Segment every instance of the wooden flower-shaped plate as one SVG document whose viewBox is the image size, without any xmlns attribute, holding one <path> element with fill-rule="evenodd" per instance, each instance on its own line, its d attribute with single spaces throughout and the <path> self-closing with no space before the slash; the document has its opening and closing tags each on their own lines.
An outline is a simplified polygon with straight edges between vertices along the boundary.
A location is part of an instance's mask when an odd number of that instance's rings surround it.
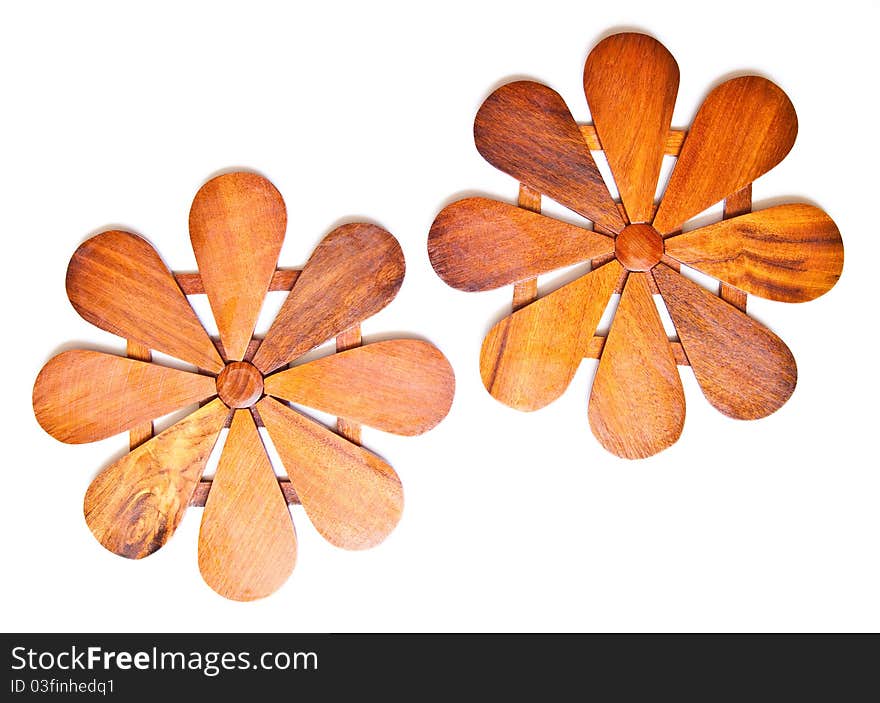
<svg viewBox="0 0 880 703">
<path fill-rule="evenodd" d="M 742 76 L 725 81 L 708 94 L 687 132 L 669 129 L 680 76 L 676 61 L 659 42 L 643 34 L 625 33 L 604 38 L 591 52 L 584 68 L 584 88 L 594 125 L 578 125 L 558 93 L 537 82 L 517 81 L 500 87 L 485 100 L 476 117 L 474 131 L 477 149 L 490 163 L 520 181 L 519 207 L 483 198 L 467 198 L 443 208 L 432 226 L 427 247 L 434 269 L 447 284 L 465 291 L 483 291 L 514 283 L 514 312 L 500 321 L 484 339 L 480 362 L 482 381 L 495 399 L 527 412 L 549 405 L 567 389 L 583 357 L 599 358 L 589 404 L 589 423 L 603 447 L 625 458 L 647 458 L 676 442 L 684 426 L 685 397 L 676 365 L 690 365 L 707 400 L 732 418 L 757 419 L 776 411 L 793 393 L 797 373 L 793 356 L 781 339 L 745 313 L 747 293 L 786 303 L 813 299 L 833 287 L 842 270 L 843 248 L 837 227 L 821 209 L 806 204 L 786 204 L 751 213 L 751 183 L 779 163 L 793 146 L 798 124 L 791 102 L 779 87 L 761 76 Z M 581 262 L 591 262 L 591 272 L 538 299 L 536 276 Z M 592 230 L 539 214 L 543 194 L 593 222 Z M 684 223 L 724 199 L 724 220 L 682 233 Z M 716 295 L 679 273 L 682 263 L 721 281 Z M 591 152 L 603 150 L 621 198 L 614 201 Z M 614 292 L 622 293 L 607 336 L 594 334 Z M 655 199 L 664 154 L 678 157 L 658 205 Z M 678 340 L 667 338 L 655 301 L 658 293 L 675 326 Z"/>
<path fill-rule="evenodd" d="M 172 274 L 148 242 L 126 231 L 107 231 L 88 239 L 73 255 L 67 274 L 67 294 L 77 312 L 93 325 L 128 339 L 128 358 L 94 351 L 66 351 L 52 358 L 41 371 L 34 385 L 33 404 L 38 423 L 52 436 L 67 443 L 91 442 L 130 430 L 131 452 L 96 476 L 83 502 L 86 521 L 101 544 L 118 555 L 138 559 L 157 551 L 173 535 L 188 505 L 204 505 L 198 548 L 199 568 L 207 584 L 221 595 L 236 600 L 251 600 L 271 594 L 284 583 L 296 563 L 297 541 L 288 503 L 300 503 L 316 528 L 331 544 L 350 549 L 370 548 L 386 537 L 399 521 L 404 501 L 399 476 L 386 462 L 360 446 L 360 424 L 403 435 L 417 435 L 430 429 L 448 413 L 454 391 L 454 374 L 442 353 L 427 342 L 403 338 L 361 346 L 360 322 L 385 307 L 395 296 L 404 278 L 404 257 L 396 239 L 385 230 L 367 223 L 344 224 L 325 237 L 302 270 L 275 269 L 286 230 L 286 208 L 272 183 L 256 174 L 240 172 L 217 176 L 198 191 L 190 213 L 190 234 L 200 273 Z M 264 339 L 252 336 L 267 291 L 291 290 Z M 186 296 L 206 292 L 220 334 L 217 343 L 207 335 Z M 277 479 L 257 428 L 265 425 L 289 478 Z M 224 426 L 230 427 L 213 480 L 202 480 L 203 470 Z M 337 434 L 291 407 L 291 403 L 339 416 Z M 187 406 L 199 408 L 154 437 L 152 420 Z M 337 353 L 300 364 L 288 365 L 320 344 L 336 336 Z M 153 349 L 198 367 L 194 373 L 150 362 Z"/>
</svg>

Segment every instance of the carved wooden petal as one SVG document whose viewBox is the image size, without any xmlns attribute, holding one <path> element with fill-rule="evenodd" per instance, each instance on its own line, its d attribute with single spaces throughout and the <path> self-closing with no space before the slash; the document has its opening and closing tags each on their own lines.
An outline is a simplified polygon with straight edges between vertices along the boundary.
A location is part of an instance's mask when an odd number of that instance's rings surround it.
<svg viewBox="0 0 880 703">
<path fill-rule="evenodd" d="M 317 530 L 332 544 L 349 549 L 365 549 L 378 544 L 393 530 L 400 518 L 403 506 L 402 486 L 397 475 L 390 466 L 373 454 L 335 434 L 268 396 L 258 403 L 257 409 L 268 431 L 305 510 Z"/>
<path fill-rule="evenodd" d="M 647 273 L 630 272 L 601 356 L 592 389 L 589 407 L 589 421 L 594 434 L 601 444 L 612 453 L 627 459 L 647 458 L 672 445 L 682 433 L 685 416 L 685 397 L 673 354 L 650 290 Z"/>
<path fill-rule="evenodd" d="M 615 259 L 610 262 L 507 316 L 492 328 L 484 340 L 481 352 L 480 369 L 484 385 L 496 399 L 516 409 L 528 411 L 539 409 L 561 396 L 572 380 L 623 270 Z"/>
<path fill-rule="evenodd" d="M 441 352 L 431 344 L 420 340 L 400 339 L 366 345 L 328 356 L 278 373 L 267 378 L 263 387 L 268 394 L 362 424 L 403 435 L 415 435 L 428 431 L 445 417 L 452 403 L 455 383 L 452 368 Z"/>
<path fill-rule="evenodd" d="M 654 278 L 665 302 L 691 366 L 704 394 L 711 404 L 724 414 L 737 419 L 757 419 L 767 416 L 783 405 L 791 395 L 796 385 L 797 371 L 793 355 L 781 339 L 741 311 L 665 266 L 660 264 L 653 271 Z"/>
<path fill-rule="evenodd" d="M 211 377 L 94 351 L 72 350 L 56 355 L 43 367 L 34 384 L 33 405 L 37 420 L 46 431 L 60 441 L 77 444 L 101 440 L 216 394 L 216 383 Z"/>
<path fill-rule="evenodd" d="M 150 555 L 165 544 L 179 525 L 221 430 L 230 412 L 218 398 L 138 447 L 100 473 L 90 485 L 84 500 L 84 513 L 87 524 L 100 543 L 109 550 L 121 556 L 137 559 Z"/>
<path fill-rule="evenodd" d="M 296 535 L 288 506 L 269 461 L 252 416 L 249 410 L 236 410 L 205 507 L 199 537 L 198 559 L 200 572 L 208 585 L 222 596 L 239 601 L 250 601 L 270 595 L 286 581 L 295 566 L 297 551 Z"/>
<path fill-rule="evenodd" d="M 653 38 L 640 33 L 619 33 L 606 38 L 594 47 L 587 59 L 584 71 L 584 89 L 597 132 L 630 221 L 634 223 L 650 221 L 653 211 L 653 203 L 679 83 L 679 66 L 665 47 Z"/>
<path fill-rule="evenodd" d="M 189 219 L 190 237 L 202 279 L 228 360 L 243 360 L 276 266 L 286 229 L 286 209 L 281 195 L 267 179 L 252 173 L 238 172 L 217 176 L 203 185 L 194 198 Z"/>
<path fill-rule="evenodd" d="M 126 231 L 106 231 L 87 240 L 75 252 L 68 267 L 66 284 L 68 296 L 75 309 L 86 320 L 102 329 L 214 372 L 219 372 L 223 367 L 223 361 L 171 273 L 150 244 L 140 237 Z"/>
<path fill-rule="evenodd" d="M 573 225 L 508 204 L 483 198 L 468 198 L 448 205 L 437 216 L 429 233 L 428 250 L 432 265 L 439 276 L 452 287 L 468 291 L 483 291 L 496 288 L 613 252 L 613 239 L 584 228 Z"/>
<path fill-rule="evenodd" d="M 740 189 L 771 169 L 782 160 L 791 149 L 797 133 L 797 118 L 792 104 L 783 91 L 771 81 L 758 76 L 744 76 L 729 80 L 715 88 L 706 98 L 699 110 L 690 129 L 667 186 L 653 224 L 658 231 L 665 235 L 677 230 L 685 221 Z"/>
<path fill-rule="evenodd" d="M 615 204 L 574 119 L 560 95 L 545 85 L 530 81 L 516 81 L 500 87 L 485 100 L 475 119 L 474 132 L 476 146 L 481 155 L 493 165 L 521 182 L 613 232 L 621 230 L 624 222 Z"/>
<path fill-rule="evenodd" d="M 326 236 L 314 251 L 256 353 L 252 362 L 266 375 L 344 330 L 381 310 L 394 298 L 402 283 L 405 271 L 403 253 L 396 239 L 382 228 L 366 223 L 354 223 L 341 226 Z"/>
<path fill-rule="evenodd" d="M 782 302 L 802 302 L 814 299 L 826 292 L 837 282 L 842 269 L 844 256 L 842 240 L 835 224 L 821 209 L 805 204 L 788 204 L 774 207 L 723 221 L 669 238 L 666 242 L 666 253 L 677 260 L 751 294 Z"/>
</svg>

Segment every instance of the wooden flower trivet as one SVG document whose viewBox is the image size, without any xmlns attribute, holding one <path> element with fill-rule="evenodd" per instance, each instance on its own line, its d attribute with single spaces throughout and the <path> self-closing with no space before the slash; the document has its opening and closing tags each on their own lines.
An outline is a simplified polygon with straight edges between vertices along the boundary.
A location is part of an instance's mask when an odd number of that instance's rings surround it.
<svg viewBox="0 0 880 703">
<path fill-rule="evenodd" d="M 842 271 L 843 247 L 837 227 L 821 209 L 805 204 L 782 205 L 751 213 L 751 182 L 778 164 L 793 146 L 798 124 L 792 103 L 777 85 L 756 75 L 728 79 L 708 94 L 687 133 L 669 129 L 680 75 L 675 60 L 659 42 L 643 34 L 625 33 L 607 37 L 591 51 L 584 69 L 584 89 L 595 126 L 577 124 L 559 94 L 539 82 L 519 81 L 502 86 L 488 97 L 476 115 L 474 131 L 477 149 L 491 164 L 521 181 L 519 208 L 480 197 L 451 203 L 436 217 L 427 243 L 432 264 L 443 280 L 459 290 L 482 291 L 514 283 L 514 312 L 493 327 L 484 341 L 480 361 L 482 380 L 491 394 L 505 404 L 528 412 L 545 406 L 564 393 L 584 356 L 600 359 L 589 402 L 589 421 L 594 434 L 606 449 L 626 459 L 649 457 L 676 442 L 683 428 L 686 402 L 676 365 L 690 365 L 708 401 L 730 418 L 757 419 L 776 411 L 790 396 L 796 384 L 796 366 L 791 352 L 777 336 L 745 314 L 746 293 L 784 302 L 808 301 L 831 289 Z M 592 262 L 592 272 L 537 300 L 536 275 L 579 262 Z M 594 222 L 594 231 L 539 215 L 542 193 Z M 725 220 L 681 235 L 681 226 L 725 197 Z M 720 280 L 720 295 L 714 295 L 678 273 L 682 263 Z M 614 202 L 590 152 L 604 150 L 622 201 Z M 623 292 L 607 338 L 594 335 L 612 292 Z M 678 157 L 658 207 L 653 203 L 664 154 Z M 680 341 L 669 342 L 651 294 L 661 294 Z"/>
<path fill-rule="evenodd" d="M 454 391 L 453 373 L 443 354 L 428 342 L 400 339 L 361 346 L 359 322 L 384 308 L 395 296 L 404 278 L 404 257 L 396 239 L 385 230 L 367 223 L 344 224 L 323 238 L 302 271 L 275 269 L 286 230 L 286 210 L 280 194 L 268 180 L 250 173 L 232 173 L 211 179 L 197 192 L 190 214 L 190 235 L 200 274 L 172 274 L 149 243 L 128 231 L 108 231 L 88 239 L 74 253 L 67 272 L 67 293 L 76 311 L 90 323 L 127 339 L 129 358 L 82 350 L 62 352 L 45 365 L 34 384 L 33 403 L 38 422 L 54 437 L 69 444 L 95 441 L 130 430 L 132 451 L 99 474 L 85 494 L 85 521 L 102 545 L 121 556 L 138 559 L 156 551 L 172 536 L 188 505 L 204 505 L 198 548 L 199 568 L 206 582 L 222 596 L 248 601 L 268 595 L 284 584 L 296 561 L 297 543 L 288 503 L 300 503 L 319 532 L 334 545 L 355 550 L 374 546 L 388 535 L 400 518 L 404 499 L 399 477 L 387 463 L 360 446 L 360 424 L 407 436 L 428 431 L 448 413 Z M 253 339 L 253 329 L 268 290 L 292 290 L 263 340 Z M 206 293 L 219 330 L 219 343 L 210 340 L 185 295 Z M 153 438 L 152 419 L 197 403 L 203 406 Z M 290 478 L 277 480 L 257 428 L 264 424 Z M 291 408 L 287 401 L 338 416 L 338 435 Z M 230 428 L 213 481 L 200 479 L 223 425 Z M 338 353 L 288 368 L 288 363 L 335 336 Z M 152 349 L 198 366 L 198 374 L 150 363 Z"/>
</svg>

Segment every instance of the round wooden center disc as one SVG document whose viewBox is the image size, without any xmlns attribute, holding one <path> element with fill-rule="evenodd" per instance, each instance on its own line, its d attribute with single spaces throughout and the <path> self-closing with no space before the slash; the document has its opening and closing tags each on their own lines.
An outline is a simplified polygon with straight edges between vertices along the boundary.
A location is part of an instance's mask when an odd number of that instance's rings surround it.
<svg viewBox="0 0 880 703">
<path fill-rule="evenodd" d="M 631 271 L 648 271 L 660 262 L 664 249 L 663 240 L 660 234 L 651 225 L 639 223 L 626 226 L 618 235 L 615 241 L 615 253 L 616 257 L 624 267 Z"/>
<path fill-rule="evenodd" d="M 248 362 L 242 361 L 228 363 L 216 378 L 218 396 L 229 408 L 247 408 L 253 406 L 263 394 L 263 377 L 257 368 Z"/>
</svg>

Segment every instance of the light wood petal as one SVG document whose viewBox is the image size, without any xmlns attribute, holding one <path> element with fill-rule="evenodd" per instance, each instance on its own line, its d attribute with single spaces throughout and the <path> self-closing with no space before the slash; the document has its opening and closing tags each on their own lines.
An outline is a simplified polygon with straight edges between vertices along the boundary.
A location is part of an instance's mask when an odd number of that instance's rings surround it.
<svg viewBox="0 0 880 703">
<path fill-rule="evenodd" d="M 353 325 L 381 310 L 394 298 L 402 283 L 405 271 L 404 257 L 397 240 L 383 228 L 366 223 L 354 223 L 341 226 L 326 236 L 314 251 L 256 353 L 253 362 L 264 374 L 268 374 Z"/>
<path fill-rule="evenodd" d="M 682 433 L 685 416 L 685 397 L 673 354 L 650 290 L 647 273 L 630 272 L 600 359 L 589 402 L 589 420 L 594 435 L 607 450 L 623 458 L 636 459 L 649 457 L 672 445 Z"/>
<path fill-rule="evenodd" d="M 270 595 L 283 585 L 294 569 L 297 553 L 296 534 L 288 506 L 272 468 L 253 419 L 249 410 L 236 410 L 206 503 L 199 535 L 198 557 L 199 569 L 206 583 L 221 596 L 239 601 L 251 601 Z"/>
<path fill-rule="evenodd" d="M 382 430 L 403 435 L 416 435 L 428 431 L 443 419 L 449 411 L 454 394 L 455 382 L 451 366 L 442 353 L 432 344 L 420 340 L 400 339 L 370 344 L 327 356 L 281 372 L 267 378 L 264 383 L 265 393 Z"/>
<path fill-rule="evenodd" d="M 492 328 L 484 340 L 481 352 L 480 369 L 483 383 L 493 397 L 518 410 L 531 411 L 544 407 L 562 395 L 574 376 L 623 270 L 615 259 L 606 264 L 507 316 Z"/>
<path fill-rule="evenodd" d="M 597 167 L 578 126 L 560 95 L 545 85 L 530 81 L 516 81 L 500 87 L 485 100 L 475 119 L 474 132 L 476 146 L 481 155 L 494 166 L 532 188 L 611 231 L 618 232 L 625 224 Z"/>
<path fill-rule="evenodd" d="M 104 547 L 121 556 L 138 559 L 153 553 L 165 544 L 178 527 L 230 411 L 216 399 L 138 447 L 100 473 L 89 487 L 84 500 L 84 515 L 89 528 Z"/>
<path fill-rule="evenodd" d="M 433 223 L 428 240 L 429 257 L 436 272 L 449 286 L 466 291 L 483 291 L 493 289 L 610 253 L 615 248 L 613 239 L 590 230 L 563 222 L 519 207 L 484 198 L 468 198 L 453 203 L 442 210 Z"/>
<path fill-rule="evenodd" d="M 677 260 L 746 292 L 768 299 L 786 302 L 802 302 L 811 300 L 825 293 L 837 282 L 842 270 L 844 256 L 843 245 L 838 228 L 828 215 L 816 207 L 804 204 L 790 204 L 773 207 L 726 220 L 670 238 L 666 241 L 666 253 Z"/>
<path fill-rule="evenodd" d="M 253 173 L 237 172 L 217 176 L 203 185 L 194 198 L 189 219 L 190 237 L 202 279 L 228 360 L 243 360 L 273 275 L 284 238 L 287 219 L 285 206 L 279 191 L 266 179 Z"/>
<path fill-rule="evenodd" d="M 679 70 L 676 61 L 663 45 L 651 37 L 643 34 L 627 32 L 609 36 L 597 44 L 588 56 L 584 71 L 584 89 L 594 124 L 630 222 L 650 222 L 653 212 L 653 204 L 679 83 Z"/>
<path fill-rule="evenodd" d="M 347 549 L 365 549 L 376 545 L 390 533 L 399 521 L 403 507 L 402 487 L 398 476 L 390 466 L 373 454 L 322 427 L 274 399 L 267 397 L 258 403 L 257 408 L 307 514 L 318 531 L 332 544 Z"/>
<path fill-rule="evenodd" d="M 700 108 L 688 133 L 664 194 L 653 224 L 664 236 L 678 229 L 684 222 L 748 184 L 777 165 L 790 151 L 797 133 L 797 119 L 794 108 L 786 94 L 772 82 L 759 76 L 743 76 L 726 81 L 711 91 Z"/>
<path fill-rule="evenodd" d="M 793 356 L 783 341 L 765 327 L 733 306 L 663 265 L 658 265 L 652 272 L 694 373 L 704 394 L 711 404 L 724 414 L 737 419 L 757 419 L 767 416 L 783 405 L 793 393 L 797 378 L 797 367 Z"/>
<path fill-rule="evenodd" d="M 94 351 L 72 350 L 53 357 L 43 368 L 35 381 L 32 400 L 36 419 L 47 432 L 60 441 L 75 444 L 97 441 L 128 430 L 135 426 L 180 409 L 216 394 L 215 380 L 211 377 Z"/>
<path fill-rule="evenodd" d="M 76 310 L 87 321 L 104 330 L 216 373 L 224 366 L 221 358 L 173 276 L 150 244 L 140 237 L 126 231 L 107 231 L 90 238 L 77 249 L 69 264 L 66 283 L 68 297 Z"/>
</svg>

